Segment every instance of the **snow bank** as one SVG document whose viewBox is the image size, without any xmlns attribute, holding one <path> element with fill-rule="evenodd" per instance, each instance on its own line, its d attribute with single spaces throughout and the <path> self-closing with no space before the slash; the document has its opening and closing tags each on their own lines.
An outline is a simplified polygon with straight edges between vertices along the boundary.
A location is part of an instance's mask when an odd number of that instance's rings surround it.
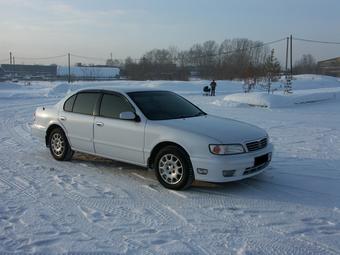
<svg viewBox="0 0 340 255">
<path fill-rule="evenodd" d="M 244 93 L 238 93 L 226 96 L 223 99 L 224 101 L 232 103 L 247 104 L 251 106 L 268 107 L 272 108 L 287 107 L 293 106 L 295 104 L 300 104 L 317 102 L 334 99 L 340 96 L 340 88 L 328 88 L 326 89 L 317 89 L 313 90 L 297 91 L 292 94 L 268 94 L 264 92 Z M 221 104 L 220 102 L 216 102 L 213 104 Z"/>
<path fill-rule="evenodd" d="M 338 79 L 339 78 L 329 76 L 321 75 L 307 74 L 303 74 L 305 75 L 295 75 L 293 79 L 293 83 L 292 86 L 293 90 L 305 90 L 310 89 L 329 88 L 335 88 L 340 87 L 340 83 Z M 283 78 L 280 82 L 273 83 L 273 87 L 276 88 L 283 88 L 283 84 L 284 80 Z"/>
<path fill-rule="evenodd" d="M 0 82 L 0 97 L 1 99 L 18 98 L 20 99 L 25 98 L 31 98 L 42 97 L 45 93 L 46 95 L 46 88 L 41 89 L 37 91 L 36 87 L 30 86 L 25 86 L 24 84 L 8 82 Z"/>
<path fill-rule="evenodd" d="M 11 90 L 15 89 L 15 90 L 24 88 L 20 85 L 16 83 L 8 82 L 0 82 L 0 90 Z"/>
<path fill-rule="evenodd" d="M 202 95 L 203 87 L 209 85 L 210 81 L 206 80 L 192 81 L 166 81 L 162 80 L 152 81 L 141 81 L 119 80 L 114 81 L 81 81 L 73 82 L 72 84 L 62 83 L 55 85 L 55 87 L 51 89 L 48 95 L 54 97 L 64 96 L 68 91 L 72 91 L 84 88 L 134 88 L 139 89 L 143 88 L 150 89 L 156 89 L 173 91 L 183 95 Z M 233 81 L 218 81 L 218 87 L 217 91 L 221 96 L 221 94 L 226 95 L 228 94 L 242 92 L 242 83 Z"/>
<path fill-rule="evenodd" d="M 71 91 L 72 90 L 73 90 L 72 86 L 66 83 L 61 83 L 63 84 L 60 84 L 51 89 L 48 94 L 49 97 L 60 97 L 65 95 Z"/>
<path fill-rule="evenodd" d="M 291 106 L 295 104 L 312 102 L 326 100 L 336 97 L 340 89 L 340 83 L 338 79 L 334 77 L 315 75 L 300 75 L 294 76 L 293 85 L 293 95 L 284 95 L 282 91 L 283 89 L 283 82 L 277 82 L 273 83 L 272 87 L 278 90 L 273 94 L 269 94 L 263 92 L 263 88 L 257 87 L 254 92 L 243 94 L 243 82 L 237 81 L 217 80 L 216 97 L 203 97 L 202 94 L 203 87 L 210 84 L 210 80 L 180 81 L 166 81 L 162 80 L 154 81 L 135 81 L 125 80 L 103 81 L 79 81 L 69 84 L 64 81 L 48 82 L 31 82 L 31 86 L 25 86 L 22 84 L 7 82 L 0 83 L 0 98 L 16 97 L 21 98 L 25 97 L 30 98 L 33 96 L 54 97 L 64 97 L 67 93 L 84 88 L 139 88 L 148 88 L 173 91 L 182 95 L 188 97 L 196 103 L 203 102 L 207 104 L 226 107 L 244 107 L 250 105 L 269 107 L 284 107 Z"/>
</svg>

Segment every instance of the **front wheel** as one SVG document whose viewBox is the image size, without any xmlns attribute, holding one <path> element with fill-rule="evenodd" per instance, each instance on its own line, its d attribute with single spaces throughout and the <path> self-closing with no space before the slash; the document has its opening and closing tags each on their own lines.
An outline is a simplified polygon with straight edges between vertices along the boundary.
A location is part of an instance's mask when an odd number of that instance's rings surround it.
<svg viewBox="0 0 340 255">
<path fill-rule="evenodd" d="M 70 160 L 72 157 L 74 152 L 72 151 L 67 139 L 62 129 L 60 128 L 56 128 L 51 131 L 51 132 L 49 136 L 49 145 L 50 151 L 53 157 L 57 160 L 61 161 Z"/>
<path fill-rule="evenodd" d="M 175 146 L 167 146 L 159 151 L 155 159 L 155 164 L 154 162 L 156 176 L 160 183 L 165 187 L 170 189 L 179 190 L 188 188 L 192 183 L 194 179 L 194 176 L 190 160 L 189 158 L 183 150 Z"/>
</svg>

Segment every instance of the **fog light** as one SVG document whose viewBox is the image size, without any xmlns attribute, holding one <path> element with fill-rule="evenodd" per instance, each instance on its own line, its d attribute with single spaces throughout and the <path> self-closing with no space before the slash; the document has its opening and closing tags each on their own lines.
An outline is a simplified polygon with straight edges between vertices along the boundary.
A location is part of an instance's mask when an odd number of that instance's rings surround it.
<svg viewBox="0 0 340 255">
<path fill-rule="evenodd" d="M 197 173 L 200 174 L 205 175 L 209 172 L 208 171 L 207 169 L 197 168 Z"/>
<path fill-rule="evenodd" d="M 224 170 L 222 171 L 223 173 L 224 178 L 225 177 L 229 177 L 233 176 L 236 170 Z"/>
</svg>

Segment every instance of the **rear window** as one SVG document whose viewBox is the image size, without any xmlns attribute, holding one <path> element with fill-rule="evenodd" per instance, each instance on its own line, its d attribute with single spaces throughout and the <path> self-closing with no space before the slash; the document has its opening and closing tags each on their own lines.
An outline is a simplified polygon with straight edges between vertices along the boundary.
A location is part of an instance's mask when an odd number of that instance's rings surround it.
<svg viewBox="0 0 340 255">
<path fill-rule="evenodd" d="M 64 104 L 64 108 L 63 106 L 64 111 L 71 112 L 72 112 L 73 108 L 74 100 L 75 102 L 76 95 L 71 96 L 69 99 L 68 98 Z"/>
<path fill-rule="evenodd" d="M 93 115 L 94 109 L 95 106 L 100 95 L 99 93 L 78 93 L 76 99 L 74 103 L 73 110 L 74 113 L 86 114 L 89 115 Z"/>
<path fill-rule="evenodd" d="M 123 97 L 118 95 L 110 94 L 104 94 L 102 100 L 100 110 L 100 116 L 104 117 L 113 118 L 119 118 L 120 113 L 129 111 L 133 112 L 134 110 L 128 101 Z"/>
</svg>

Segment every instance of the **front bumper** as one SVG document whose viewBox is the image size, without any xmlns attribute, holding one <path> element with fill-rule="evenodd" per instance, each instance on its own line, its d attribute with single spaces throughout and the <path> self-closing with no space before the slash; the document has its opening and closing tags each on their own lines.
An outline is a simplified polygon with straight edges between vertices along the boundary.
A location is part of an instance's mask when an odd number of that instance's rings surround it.
<svg viewBox="0 0 340 255">
<path fill-rule="evenodd" d="M 191 161 L 193 166 L 195 176 L 195 180 L 211 182 L 227 182 L 241 180 L 258 174 L 264 171 L 265 168 L 269 165 L 273 151 L 273 144 L 268 144 L 265 148 L 257 151 L 233 155 L 210 155 L 206 158 L 191 157 Z M 255 165 L 255 158 L 268 154 L 268 160 Z M 224 176 L 224 173 L 228 173 L 228 176 Z M 204 170 L 208 170 L 206 174 Z"/>
</svg>

